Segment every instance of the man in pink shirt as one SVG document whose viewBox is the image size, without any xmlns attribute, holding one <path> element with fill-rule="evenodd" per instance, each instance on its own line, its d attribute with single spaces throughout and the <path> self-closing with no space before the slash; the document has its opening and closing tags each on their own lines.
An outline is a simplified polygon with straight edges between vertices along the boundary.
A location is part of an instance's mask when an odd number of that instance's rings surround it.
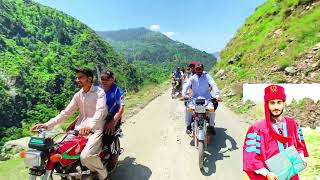
<svg viewBox="0 0 320 180">
<path fill-rule="evenodd" d="M 105 121 L 104 120 L 107 111 L 105 94 L 103 89 L 93 85 L 93 72 L 88 69 L 76 69 L 76 81 L 79 86 L 82 87 L 74 96 L 68 106 L 55 117 L 43 124 L 39 124 L 35 125 L 32 129 L 33 130 L 40 128 L 51 129 L 56 125 L 61 123 L 68 119 L 70 116 L 78 110 L 80 111 L 79 117 L 75 125 L 75 130 L 79 130 L 80 135 L 88 137 L 88 141 L 80 156 L 81 163 L 89 169 L 98 173 L 99 179 L 107 179 L 108 174 L 106 169 L 103 165 L 98 155 L 101 151 L 102 147 L 102 133 Z M 93 135 L 89 133 L 93 131 Z"/>
</svg>

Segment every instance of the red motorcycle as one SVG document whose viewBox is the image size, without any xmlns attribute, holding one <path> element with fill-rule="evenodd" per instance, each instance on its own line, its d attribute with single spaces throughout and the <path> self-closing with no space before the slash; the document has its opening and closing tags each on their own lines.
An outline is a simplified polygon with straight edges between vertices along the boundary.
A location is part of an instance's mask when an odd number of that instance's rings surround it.
<svg viewBox="0 0 320 180">
<path fill-rule="evenodd" d="M 88 140 L 85 136 L 79 136 L 79 131 L 75 130 L 67 131 L 69 132 L 59 133 L 52 137 L 46 137 L 54 131 L 47 131 L 43 129 L 38 130 L 39 133 L 37 137 L 31 137 L 28 145 L 30 149 L 21 155 L 24 159 L 26 166 L 30 168 L 29 175 L 29 180 L 36 180 L 38 176 L 42 180 L 46 180 L 50 179 L 53 180 L 53 175 L 60 176 L 62 180 L 66 180 L 70 179 L 72 180 L 81 179 L 85 176 L 86 177 L 93 177 L 95 173 L 92 172 L 82 165 L 80 161 L 80 155 L 86 144 Z M 121 151 L 119 138 L 123 136 L 120 128 L 114 135 L 112 140 L 108 139 L 108 140 L 103 139 L 104 144 L 103 149 L 99 155 L 105 167 L 110 163 L 113 158 L 111 157 L 117 157 L 123 152 Z M 54 143 L 54 139 L 61 134 L 65 135 L 61 141 L 57 143 Z"/>
</svg>

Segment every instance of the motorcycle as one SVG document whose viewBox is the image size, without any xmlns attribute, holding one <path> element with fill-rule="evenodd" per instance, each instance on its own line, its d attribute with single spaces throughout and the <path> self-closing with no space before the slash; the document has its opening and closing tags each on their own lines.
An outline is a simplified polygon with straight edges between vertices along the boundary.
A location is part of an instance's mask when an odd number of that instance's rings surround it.
<svg viewBox="0 0 320 180">
<path fill-rule="evenodd" d="M 182 79 L 180 78 L 174 78 L 172 82 L 172 89 L 171 96 L 172 98 L 176 97 L 176 94 L 179 93 L 178 95 L 180 96 L 181 95 L 182 87 Z"/>
<path fill-rule="evenodd" d="M 204 153 L 207 148 L 207 146 L 209 142 L 209 136 L 207 132 L 207 128 L 209 125 L 209 119 L 208 112 L 215 112 L 215 109 L 210 110 L 206 108 L 209 102 L 208 100 L 199 98 L 199 99 L 186 100 L 186 104 L 191 101 L 191 105 L 187 106 L 187 111 L 192 112 L 192 121 L 191 125 L 193 141 L 195 146 L 198 150 L 199 164 L 199 168 L 202 169 L 203 167 L 204 157 Z"/>
<path fill-rule="evenodd" d="M 27 167 L 29 167 L 29 180 L 36 180 L 39 176 L 41 180 L 46 180 L 50 179 L 53 180 L 53 175 L 59 176 L 62 180 L 66 180 L 70 179 L 72 180 L 81 179 L 84 177 L 94 177 L 95 173 L 92 172 L 82 165 L 80 161 L 80 155 L 86 144 L 88 140 L 86 137 L 79 135 L 79 131 L 73 130 L 66 132 L 60 132 L 52 137 L 46 136 L 51 133 L 56 133 L 53 131 L 48 131 L 44 129 L 37 129 L 38 136 L 32 137 L 31 138 L 28 144 L 29 149 L 25 152 L 20 152 L 20 156 L 24 158 L 24 161 Z M 120 147 L 120 143 L 119 138 L 123 136 L 121 129 L 118 129 L 111 144 L 105 143 L 105 140 L 103 140 L 104 143 L 102 151 L 99 155 L 105 167 L 111 162 L 111 157 L 118 156 L 124 151 Z M 65 135 L 61 141 L 57 143 L 53 142 L 57 135 Z"/>
</svg>

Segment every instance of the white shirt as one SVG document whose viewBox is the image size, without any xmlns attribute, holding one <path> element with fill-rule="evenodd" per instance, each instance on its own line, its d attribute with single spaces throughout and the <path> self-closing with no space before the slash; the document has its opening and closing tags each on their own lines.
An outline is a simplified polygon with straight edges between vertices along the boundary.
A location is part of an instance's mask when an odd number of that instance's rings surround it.
<svg viewBox="0 0 320 180">
<path fill-rule="evenodd" d="M 71 101 L 66 108 L 62 111 L 55 117 L 48 121 L 45 125 L 47 125 L 48 129 L 52 129 L 56 125 L 63 122 L 68 119 L 71 115 L 79 109 L 80 111 L 80 115 L 78 120 L 75 125 L 76 131 L 82 127 L 90 127 L 94 130 L 103 130 L 104 124 L 105 123 L 104 119 L 107 110 L 105 94 L 104 90 L 96 86 L 92 85 L 90 89 L 86 94 L 83 89 L 83 88 L 74 95 Z"/>
<path fill-rule="evenodd" d="M 214 91 L 214 95 L 215 97 L 220 96 L 220 92 L 215 81 L 212 79 L 210 75 L 205 72 L 203 72 L 203 73 L 200 77 L 196 74 L 195 74 L 189 78 L 185 84 L 183 86 L 182 95 L 185 96 L 187 95 L 187 91 L 191 86 L 192 88 L 192 98 L 204 97 L 206 99 L 211 99 L 211 96 L 209 88 L 209 84 L 210 84 Z"/>
</svg>

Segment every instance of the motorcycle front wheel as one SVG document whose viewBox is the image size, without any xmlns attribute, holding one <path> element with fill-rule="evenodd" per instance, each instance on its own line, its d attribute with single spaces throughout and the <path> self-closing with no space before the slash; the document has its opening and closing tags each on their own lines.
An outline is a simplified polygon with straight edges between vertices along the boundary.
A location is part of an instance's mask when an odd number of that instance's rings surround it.
<svg viewBox="0 0 320 180">
<path fill-rule="evenodd" d="M 50 170 L 46 170 L 45 174 L 44 174 L 41 176 L 31 175 L 30 173 L 29 180 L 38 180 L 36 179 L 41 180 L 53 180 L 52 173 L 52 171 Z"/>
<path fill-rule="evenodd" d="M 75 177 L 61 177 L 61 180 L 77 180 L 77 178 Z"/>
<path fill-rule="evenodd" d="M 29 178 L 29 180 L 53 180 L 53 178 L 51 177 L 45 178 L 47 177 L 43 176 L 38 177 L 40 176 L 30 175 Z"/>
<path fill-rule="evenodd" d="M 203 168 L 204 158 L 204 149 L 205 147 L 204 142 L 203 140 L 199 140 L 198 143 L 198 151 L 199 155 L 198 153 L 199 157 L 199 168 L 201 169 Z"/>
</svg>

